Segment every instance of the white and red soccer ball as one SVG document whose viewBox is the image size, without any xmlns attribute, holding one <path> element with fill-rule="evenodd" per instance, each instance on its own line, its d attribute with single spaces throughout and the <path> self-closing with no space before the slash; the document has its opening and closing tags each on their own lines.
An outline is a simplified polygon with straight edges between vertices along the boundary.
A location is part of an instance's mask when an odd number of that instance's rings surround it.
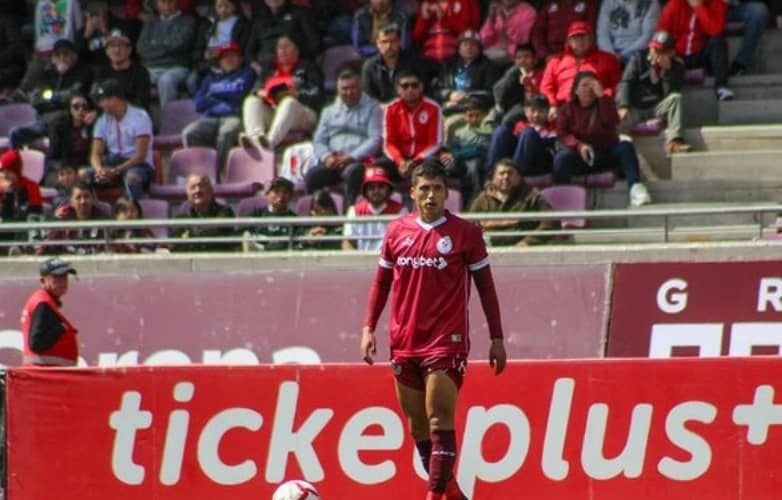
<svg viewBox="0 0 782 500">
<path fill-rule="evenodd" d="M 321 500 L 320 495 L 315 487 L 311 484 L 302 480 L 292 480 L 281 484 L 275 491 L 271 500 Z"/>
</svg>

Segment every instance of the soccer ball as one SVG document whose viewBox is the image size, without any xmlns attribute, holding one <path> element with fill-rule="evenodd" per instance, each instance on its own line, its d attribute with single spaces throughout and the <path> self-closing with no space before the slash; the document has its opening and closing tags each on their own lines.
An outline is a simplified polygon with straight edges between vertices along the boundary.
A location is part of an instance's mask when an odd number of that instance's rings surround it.
<svg viewBox="0 0 782 500">
<path fill-rule="evenodd" d="M 272 500 L 322 500 L 316 488 L 311 484 L 302 480 L 292 480 L 281 484 L 276 490 L 273 495 Z"/>
</svg>

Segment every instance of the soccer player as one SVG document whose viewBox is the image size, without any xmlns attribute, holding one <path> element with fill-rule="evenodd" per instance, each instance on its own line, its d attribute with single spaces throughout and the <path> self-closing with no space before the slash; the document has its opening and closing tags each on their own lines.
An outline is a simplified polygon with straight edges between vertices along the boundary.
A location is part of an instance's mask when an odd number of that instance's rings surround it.
<svg viewBox="0 0 782 500">
<path fill-rule="evenodd" d="M 391 363 L 395 376 L 397 395 L 425 469 L 429 474 L 428 500 L 466 500 L 452 473 L 456 457 L 454 421 L 458 392 L 463 380 L 469 346 L 467 309 L 471 275 L 475 281 L 489 326 L 491 341 L 488 360 L 497 375 L 504 370 L 506 360 L 498 301 L 480 228 L 453 215 L 443 208 L 447 196 L 446 171 L 436 158 L 429 158 L 413 169 L 411 194 L 418 211 L 398 218 L 389 225 L 380 254 L 379 266 L 371 290 L 365 325 L 362 332 L 361 351 L 364 360 L 371 365 L 376 353 L 375 328 L 389 294 L 393 292 L 390 339 Z"/>
</svg>

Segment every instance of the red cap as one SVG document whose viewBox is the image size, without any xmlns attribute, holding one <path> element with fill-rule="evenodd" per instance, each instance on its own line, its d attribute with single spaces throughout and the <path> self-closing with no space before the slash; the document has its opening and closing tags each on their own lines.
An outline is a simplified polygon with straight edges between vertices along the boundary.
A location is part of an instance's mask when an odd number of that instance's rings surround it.
<svg viewBox="0 0 782 500">
<path fill-rule="evenodd" d="M 236 42 L 231 42 L 220 46 L 217 50 L 217 59 L 221 58 L 225 54 L 231 52 L 238 53 L 236 54 L 241 54 L 241 50 L 239 46 Z"/>
<path fill-rule="evenodd" d="M 592 30 L 590 24 L 585 21 L 575 21 L 570 24 L 568 28 L 567 37 L 586 34 L 591 34 Z"/>
<path fill-rule="evenodd" d="M 368 167 L 366 168 L 363 182 L 362 187 L 362 191 L 369 183 L 382 183 L 388 185 L 389 187 L 393 187 L 390 179 L 384 168 L 378 167 Z"/>
<path fill-rule="evenodd" d="M 22 169 L 22 159 L 18 151 L 11 149 L 0 155 L 0 170 L 9 170 L 17 174 L 17 175 L 21 175 Z"/>
</svg>

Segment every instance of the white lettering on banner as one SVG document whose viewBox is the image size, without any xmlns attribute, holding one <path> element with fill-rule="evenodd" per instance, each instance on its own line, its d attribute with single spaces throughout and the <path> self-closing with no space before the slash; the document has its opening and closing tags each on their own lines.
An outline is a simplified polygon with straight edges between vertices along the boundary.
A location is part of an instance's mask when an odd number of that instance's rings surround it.
<svg viewBox="0 0 782 500">
<path fill-rule="evenodd" d="M 695 421 L 708 424 L 712 423 L 717 415 L 717 408 L 713 405 L 703 402 L 693 401 L 676 405 L 669 413 L 666 419 L 666 434 L 672 443 L 690 454 L 691 458 L 688 462 L 680 461 L 670 457 L 664 457 L 659 461 L 657 469 L 664 476 L 677 481 L 691 481 L 703 475 L 708 469 L 711 463 L 712 456 L 711 447 L 701 436 L 687 429 L 686 422 Z"/>
<path fill-rule="evenodd" d="M 348 477 L 360 484 L 370 485 L 384 482 L 392 478 L 396 473 L 396 466 L 392 460 L 387 460 L 375 465 L 369 465 L 361 461 L 358 452 L 368 450 L 397 450 L 402 446 L 404 438 L 403 427 L 396 413 L 384 407 L 371 407 L 359 411 L 348 420 L 344 427 L 339 440 L 338 451 L 339 462 Z M 372 425 L 379 425 L 383 431 L 383 435 L 364 435 L 363 432 Z"/>
<path fill-rule="evenodd" d="M 271 483 L 280 483 L 284 478 L 289 453 L 295 455 L 305 480 L 315 482 L 323 480 L 324 473 L 313 446 L 313 440 L 322 430 L 335 413 L 330 409 L 317 409 L 302 423 L 297 433 L 293 431 L 293 422 L 296 415 L 296 408 L 298 399 L 299 385 L 295 382 L 283 382 L 280 387 L 269 449 L 269 455 L 266 470 L 266 480 Z"/>
<path fill-rule="evenodd" d="M 681 279 L 676 278 L 668 280 L 659 287 L 656 298 L 658 307 L 662 312 L 669 314 L 676 314 L 685 310 L 687 306 L 687 299 L 688 297 L 686 292 L 688 283 Z"/>
<path fill-rule="evenodd" d="M 778 312 L 782 311 L 782 279 L 774 277 L 772 278 L 765 277 L 760 280 L 758 295 L 757 308 L 758 313 L 767 311 L 767 306 L 771 306 L 774 311 Z"/>
<path fill-rule="evenodd" d="M 379 405 L 363 408 L 345 418 L 335 449 L 314 448 L 314 440 L 332 422 L 335 411 L 330 408 L 318 408 L 302 419 L 296 419 L 299 390 L 298 382 L 288 381 L 279 384 L 276 407 L 271 418 L 271 435 L 268 449 L 261 442 L 247 448 L 254 456 L 236 464 L 225 464 L 219 456 L 220 443 L 226 433 L 237 428 L 258 432 L 265 418 L 252 408 L 231 407 L 215 413 L 198 433 L 189 428 L 190 415 L 187 410 L 175 409 L 169 414 L 159 480 L 164 485 L 178 484 L 184 464 L 196 462 L 206 477 L 218 485 L 240 485 L 258 477 L 258 452 L 267 454 L 265 481 L 270 484 L 280 483 L 287 469 L 288 455 L 295 455 L 305 480 L 317 482 L 325 479 L 321 455 L 335 454 L 343 474 L 357 483 L 368 485 L 390 481 L 399 473 L 400 463 L 389 459 L 373 464 L 364 463 L 359 456 L 362 451 L 395 451 L 402 447 L 404 439 L 403 422 L 396 411 Z M 633 406 L 623 449 L 613 459 L 602 456 L 611 408 L 607 403 L 595 402 L 587 406 L 584 428 L 572 428 L 571 415 L 576 386 L 574 379 L 562 377 L 554 381 L 546 429 L 534 432 L 523 409 L 513 404 L 498 404 L 491 407 L 474 406 L 467 409 L 461 448 L 473 452 L 461 454 L 456 475 L 467 496 L 473 496 L 477 482 L 497 483 L 511 478 L 521 470 L 528 458 L 533 435 L 543 440 L 540 466 L 545 476 L 555 481 L 566 480 L 570 474 L 570 464 L 564 460 L 564 444 L 569 434 L 582 435 L 579 466 L 574 467 L 595 481 L 608 481 L 617 477 L 638 478 L 644 472 L 654 409 L 651 403 L 639 403 Z M 657 472 L 663 477 L 676 481 L 694 481 L 708 473 L 713 458 L 711 445 L 703 436 L 688 428 L 689 423 L 712 424 L 718 417 L 718 407 L 706 401 L 681 401 L 654 421 L 665 422 L 664 433 L 670 443 L 690 457 L 685 461 L 670 456 L 654 457 Z M 115 431 L 111 460 L 113 475 L 124 484 L 138 486 L 145 482 L 145 468 L 154 465 L 133 463 L 137 431 L 152 428 L 153 414 L 142 409 L 142 394 L 134 390 L 122 393 L 118 409 L 110 414 L 108 425 Z M 741 402 L 732 407 L 732 421 L 737 426 L 746 426 L 747 443 L 758 446 L 767 443 L 769 427 L 782 425 L 782 403 L 774 403 L 775 389 L 772 385 L 758 385 L 751 403 Z M 484 441 L 496 425 L 508 430 L 507 444 L 497 459 L 488 462 L 482 453 Z M 181 403 L 191 402 L 197 388 L 190 382 L 177 382 L 174 387 L 174 401 Z M 188 460 L 183 454 L 195 448 L 198 460 Z M 368 435 L 363 433 L 370 427 L 380 427 L 383 433 Z M 189 435 L 197 439 L 197 447 L 185 445 Z M 297 431 L 293 429 L 293 421 L 302 422 Z M 405 467 L 413 467 L 405 460 Z"/>
<path fill-rule="evenodd" d="M 748 356 L 752 355 L 752 348 L 756 346 L 774 346 L 782 353 L 782 323 L 774 322 L 754 322 L 752 323 L 735 323 L 732 328 L 730 340 L 729 355 L 734 356 Z"/>
<path fill-rule="evenodd" d="M 699 347 L 699 357 L 715 357 L 720 355 L 721 351 L 723 323 L 680 323 L 678 324 L 654 324 L 652 328 L 649 352 L 649 358 L 670 358 L 673 347 L 682 346 L 690 347 L 695 346 Z"/>
</svg>

